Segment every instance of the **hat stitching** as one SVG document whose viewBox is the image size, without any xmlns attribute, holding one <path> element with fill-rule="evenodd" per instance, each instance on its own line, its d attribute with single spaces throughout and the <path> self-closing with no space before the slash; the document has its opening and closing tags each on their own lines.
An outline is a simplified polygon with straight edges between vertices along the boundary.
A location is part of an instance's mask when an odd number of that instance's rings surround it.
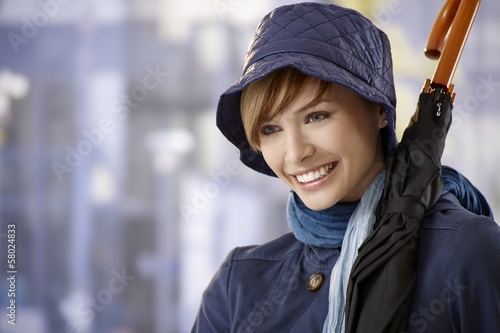
<svg viewBox="0 0 500 333">
<path fill-rule="evenodd" d="M 344 68 L 337 64 L 332 63 L 330 59 L 320 56 L 322 55 L 312 54 L 299 50 L 278 51 L 272 53 L 266 54 L 252 61 L 252 63 L 246 65 L 244 73 L 248 73 L 251 67 L 261 60 L 270 56 L 285 56 L 285 54 L 294 53 L 298 53 L 307 54 L 313 57 L 319 58 L 331 63 L 342 68 Z M 368 70 L 372 72 L 376 75 L 376 79 L 383 81 L 381 83 L 384 90 L 388 87 L 393 88 L 393 86 L 390 81 L 387 80 L 384 74 L 387 71 L 384 66 L 380 67 L 374 66 L 363 61 L 357 57 L 355 58 Z M 345 50 L 336 46 L 328 45 L 334 48 L 339 50 L 339 52 L 346 52 Z M 351 74 L 357 77 L 362 81 L 366 82 L 364 77 L 359 77 L 352 73 Z M 283 39 L 281 40 L 276 40 L 269 43 L 277 43 L 288 39 Z M 376 88 L 373 82 L 372 82 L 371 86 L 376 89 L 382 92 L 380 89 Z M 259 51 L 258 48 L 251 53 L 256 53 Z M 325 70 L 324 64 L 321 63 L 322 68 Z M 378 46 L 372 49 L 380 49 Z M 349 71 L 348 67 L 343 70 Z M 250 59 L 252 57 L 250 53 L 249 55 Z M 350 56 L 352 54 L 347 52 Z M 323 43 L 325 42 L 319 41 L 317 41 Z M 302 61 L 304 59 L 298 59 Z M 382 69 L 382 72 L 379 71 Z M 291 38 L 294 40 L 295 38 Z M 369 49 L 365 49 L 365 51 Z"/>
<path fill-rule="evenodd" d="M 257 35 L 259 38 L 267 41 L 284 30 L 288 32 L 293 35 L 296 35 L 296 32 L 292 32 L 285 27 L 292 24 L 296 21 L 300 19 L 305 23 L 309 25 L 311 29 L 315 27 L 310 22 L 306 20 L 293 10 L 286 10 L 288 11 L 283 11 L 277 16 L 273 18 L 269 17 L 269 21 L 265 21 L 266 26 L 273 25 L 273 24 L 278 26 L 282 29 L 277 30 L 274 34 L 269 36 L 269 38 L 264 38 L 262 34 Z M 285 26 L 278 22 L 283 15 L 290 14 L 288 13 L 293 13 L 297 15 L 296 18 L 289 22 Z M 313 8 L 309 11 L 301 14 L 304 16 L 313 12 L 316 11 L 322 15 L 327 21 L 331 20 L 322 12 L 317 8 Z M 339 19 L 349 15 L 353 15 L 353 13 L 340 13 L 343 14 L 332 18 L 333 19 Z M 332 14 L 330 11 L 328 14 Z M 261 28 L 263 27 L 258 27 Z"/>
<path fill-rule="evenodd" d="M 273 24 L 281 27 L 274 34 L 266 38 L 261 34 L 258 35 L 256 39 L 251 48 L 253 48 L 255 44 L 262 40 L 268 42 L 272 40 L 276 35 L 280 33 L 284 30 L 290 33 L 293 36 L 288 38 L 293 38 L 311 29 L 315 29 L 319 26 L 328 22 L 322 22 L 321 24 L 313 25 L 309 22 L 300 17 L 298 17 L 291 22 L 284 26 L 275 20 L 274 19 Z M 291 31 L 286 27 L 290 25 L 298 19 L 300 19 L 309 26 L 308 28 L 299 32 L 295 32 Z M 368 26 L 363 29 L 359 30 L 354 30 L 341 35 L 333 36 L 326 40 L 330 41 L 351 34 L 358 34 L 361 32 L 368 30 L 373 30 L 373 28 Z M 348 13 L 341 16 L 334 18 L 337 19 L 348 16 L 360 16 L 350 13 Z M 324 39 L 322 35 L 319 31 L 318 35 L 322 37 L 320 40 Z M 325 17 L 329 23 L 331 20 Z"/>
</svg>

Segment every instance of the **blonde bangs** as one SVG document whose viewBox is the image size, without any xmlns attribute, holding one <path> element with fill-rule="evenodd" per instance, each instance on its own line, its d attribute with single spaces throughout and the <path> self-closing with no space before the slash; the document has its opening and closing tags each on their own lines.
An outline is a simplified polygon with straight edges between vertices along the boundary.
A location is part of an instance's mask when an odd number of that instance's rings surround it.
<svg viewBox="0 0 500 333">
<path fill-rule="evenodd" d="M 242 92 L 240 107 L 242 120 L 247 139 L 251 147 L 258 152 L 260 145 L 259 132 L 262 126 L 279 115 L 288 107 L 292 104 L 299 94 L 306 83 L 312 81 L 317 81 L 319 84 L 317 93 L 313 100 L 320 98 L 331 83 L 308 76 L 293 68 L 288 67 L 276 71 L 269 74 L 263 78 L 248 85 Z"/>
</svg>

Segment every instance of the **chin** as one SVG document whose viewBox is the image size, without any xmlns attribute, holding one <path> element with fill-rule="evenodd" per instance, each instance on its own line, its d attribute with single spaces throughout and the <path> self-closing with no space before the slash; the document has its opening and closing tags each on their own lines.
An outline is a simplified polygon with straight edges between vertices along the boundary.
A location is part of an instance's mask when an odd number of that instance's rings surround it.
<svg viewBox="0 0 500 333">
<path fill-rule="evenodd" d="M 323 210 L 331 207 L 337 203 L 339 201 L 332 201 L 334 200 L 327 201 L 319 200 L 321 201 L 315 200 L 312 198 L 305 198 L 301 197 L 301 199 L 308 208 L 312 210 L 317 211 Z"/>
</svg>

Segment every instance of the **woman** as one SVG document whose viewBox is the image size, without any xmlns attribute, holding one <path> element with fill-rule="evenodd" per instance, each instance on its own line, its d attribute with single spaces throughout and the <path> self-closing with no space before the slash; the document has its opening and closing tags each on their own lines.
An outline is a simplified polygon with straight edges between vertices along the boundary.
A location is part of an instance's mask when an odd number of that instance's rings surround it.
<svg viewBox="0 0 500 333">
<path fill-rule="evenodd" d="M 242 77 L 221 96 L 217 112 L 217 125 L 224 135 L 239 148 L 243 163 L 261 173 L 278 177 L 290 187 L 287 217 L 292 232 L 263 245 L 235 249 L 230 253 L 205 292 L 193 332 L 344 332 L 346 278 L 349 274 L 357 249 L 376 226 L 376 211 L 384 185 L 384 172 L 387 156 L 393 153 L 397 143 L 394 126 L 396 102 L 389 42 L 385 34 L 357 12 L 333 5 L 309 3 L 279 7 L 262 19 L 248 51 Z M 408 332 L 492 332 L 500 327 L 500 229 L 492 219 L 478 214 L 490 215 L 489 207 L 480 193 L 462 176 L 449 168 L 443 168 L 445 192 L 434 206 L 429 209 L 421 225 L 416 282 L 406 326 Z"/>
</svg>

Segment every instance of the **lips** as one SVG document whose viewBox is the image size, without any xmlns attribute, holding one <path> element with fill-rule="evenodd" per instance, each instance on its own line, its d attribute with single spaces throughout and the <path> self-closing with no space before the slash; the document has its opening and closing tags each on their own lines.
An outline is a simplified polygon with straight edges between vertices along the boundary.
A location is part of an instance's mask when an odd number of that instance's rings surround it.
<svg viewBox="0 0 500 333">
<path fill-rule="evenodd" d="M 298 182 L 303 183 L 303 184 L 313 182 L 326 176 L 333 170 L 337 163 L 336 162 L 332 162 L 317 169 L 301 174 L 295 175 L 296 178 Z"/>
</svg>

